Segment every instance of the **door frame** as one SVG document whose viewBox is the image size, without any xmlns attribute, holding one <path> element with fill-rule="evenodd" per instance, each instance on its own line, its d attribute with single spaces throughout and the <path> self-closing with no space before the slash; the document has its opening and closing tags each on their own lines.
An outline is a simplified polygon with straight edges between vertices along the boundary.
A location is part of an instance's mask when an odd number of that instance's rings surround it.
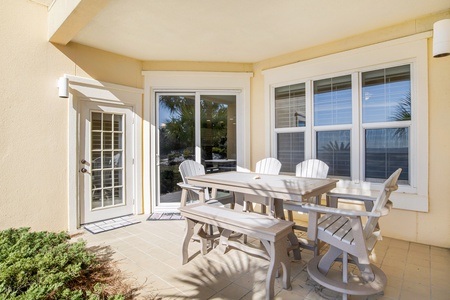
<svg viewBox="0 0 450 300">
<path fill-rule="evenodd" d="M 238 92 L 237 99 L 237 122 L 240 127 L 236 131 L 240 133 L 236 136 L 237 150 L 237 171 L 243 171 L 250 170 L 250 79 L 254 74 L 250 72 L 197 72 L 175 71 L 143 71 L 144 79 L 144 105 L 143 110 L 144 114 L 143 135 L 144 161 L 151 163 L 146 163 L 143 168 L 144 196 L 144 213 L 150 213 L 155 211 L 156 207 L 156 177 L 156 139 L 155 134 L 157 125 L 156 122 L 155 102 L 156 102 L 155 96 L 157 92 L 186 92 L 231 91 Z"/>
<path fill-rule="evenodd" d="M 79 190 L 79 181 L 80 139 L 82 136 L 80 130 L 81 101 L 101 102 L 107 104 L 118 106 L 127 106 L 132 108 L 134 114 L 133 137 L 134 169 L 133 168 L 134 183 L 132 187 L 135 201 L 133 208 L 133 214 L 139 214 L 143 212 L 142 183 L 142 168 L 143 164 L 142 159 L 142 125 L 143 89 L 109 83 L 87 78 L 69 75 L 65 74 L 64 77 L 69 79 L 68 117 L 68 142 L 67 146 L 68 158 L 68 227 L 69 231 L 76 231 L 80 226 L 81 208 Z"/>
</svg>

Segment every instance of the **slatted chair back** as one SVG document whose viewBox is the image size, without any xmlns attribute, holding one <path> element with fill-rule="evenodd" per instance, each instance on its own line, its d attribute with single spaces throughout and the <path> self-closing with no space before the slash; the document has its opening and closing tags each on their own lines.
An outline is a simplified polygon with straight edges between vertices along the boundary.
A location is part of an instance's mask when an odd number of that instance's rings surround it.
<svg viewBox="0 0 450 300">
<path fill-rule="evenodd" d="M 201 164 L 193 160 L 185 160 L 179 165 L 179 169 L 183 182 L 183 183 L 187 184 L 188 183 L 186 179 L 187 177 L 192 176 L 201 175 L 205 175 L 205 167 Z M 210 198 L 209 193 L 207 189 L 205 189 L 205 200 L 209 200 Z M 194 197 L 193 196 L 191 190 L 189 194 L 190 198 Z"/>
<path fill-rule="evenodd" d="M 316 159 L 309 159 L 297 164 L 296 169 L 296 175 L 297 177 L 318 178 L 326 178 L 328 174 L 329 166 L 324 162 L 320 160 Z"/>
<path fill-rule="evenodd" d="M 255 172 L 257 173 L 273 175 L 278 175 L 281 169 L 282 164 L 281 163 L 278 159 L 274 158 L 266 158 L 257 162 L 256 165 Z"/>
</svg>

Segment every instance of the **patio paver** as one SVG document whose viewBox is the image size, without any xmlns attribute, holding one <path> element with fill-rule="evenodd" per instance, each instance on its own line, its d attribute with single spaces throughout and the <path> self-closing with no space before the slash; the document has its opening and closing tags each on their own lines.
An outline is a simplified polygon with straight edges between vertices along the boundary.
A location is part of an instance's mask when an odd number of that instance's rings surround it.
<svg viewBox="0 0 450 300">
<path fill-rule="evenodd" d="M 226 300 L 245 299 L 265 299 L 265 277 L 269 262 L 261 258 L 250 256 L 238 250 L 231 250 L 223 255 L 212 249 L 206 256 L 201 256 L 199 243 L 190 243 L 189 254 L 196 253 L 187 264 L 181 265 L 181 244 L 185 224 L 183 220 L 157 221 L 146 221 L 148 215 L 133 216 L 140 223 L 95 235 L 86 231 L 75 237 L 86 239 L 88 246 L 109 246 L 113 252 L 113 257 L 118 262 L 118 266 L 135 286 L 141 286 L 136 299 L 219 299 Z M 450 300 L 450 249 L 446 249 L 388 238 L 384 238 L 375 248 L 371 260 L 387 274 L 388 282 L 384 294 L 367 297 L 350 297 L 350 299 L 387 299 L 392 300 L 417 299 Z M 281 277 L 275 280 L 275 299 L 287 300 L 292 299 L 340 299 L 341 295 L 328 291 L 317 291 L 315 287 L 308 279 L 306 264 L 312 257 L 311 251 L 306 250 L 302 252 L 303 261 L 292 261 L 292 290 L 282 290 Z M 260 243 L 249 238 L 249 242 Z"/>
</svg>

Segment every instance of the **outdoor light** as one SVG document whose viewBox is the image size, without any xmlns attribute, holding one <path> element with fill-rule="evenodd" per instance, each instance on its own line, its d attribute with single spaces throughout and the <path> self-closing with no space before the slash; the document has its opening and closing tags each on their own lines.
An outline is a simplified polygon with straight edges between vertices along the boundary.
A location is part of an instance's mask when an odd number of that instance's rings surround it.
<svg viewBox="0 0 450 300">
<path fill-rule="evenodd" d="M 65 77 L 60 77 L 58 81 L 58 87 L 59 91 L 58 94 L 60 98 L 68 98 L 69 96 L 69 79 Z"/>
<path fill-rule="evenodd" d="M 450 19 L 444 19 L 434 23 L 433 30 L 433 57 L 442 57 L 450 55 Z"/>
</svg>

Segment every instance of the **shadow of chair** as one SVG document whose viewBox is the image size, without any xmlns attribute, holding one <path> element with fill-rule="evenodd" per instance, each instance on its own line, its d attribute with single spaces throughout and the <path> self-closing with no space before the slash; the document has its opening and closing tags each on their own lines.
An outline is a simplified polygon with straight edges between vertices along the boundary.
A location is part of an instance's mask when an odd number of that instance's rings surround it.
<svg viewBox="0 0 450 300">
<path fill-rule="evenodd" d="M 393 204 L 389 200 L 392 191 L 397 190 L 397 181 L 402 170 L 398 169 L 384 182 L 371 211 L 365 211 L 334 208 L 307 203 L 303 206 L 309 211 L 308 228 L 308 237 L 313 240 L 318 239 L 330 245 L 329 249 L 324 255 L 316 256 L 308 262 L 307 270 L 310 277 L 319 284 L 327 288 L 343 294 L 343 299 L 347 299 L 347 294 L 365 296 L 376 294 L 383 291 L 387 282 L 386 277 L 382 270 L 370 263 L 369 256 L 376 243 L 381 237 L 381 232 L 377 226 L 379 218 L 388 214 Z M 333 262 L 342 260 L 341 280 L 333 276 L 337 268 L 332 268 Z M 349 273 L 348 263 L 356 264 L 357 272 Z M 367 218 L 367 222 L 363 223 L 363 218 Z"/>
</svg>

